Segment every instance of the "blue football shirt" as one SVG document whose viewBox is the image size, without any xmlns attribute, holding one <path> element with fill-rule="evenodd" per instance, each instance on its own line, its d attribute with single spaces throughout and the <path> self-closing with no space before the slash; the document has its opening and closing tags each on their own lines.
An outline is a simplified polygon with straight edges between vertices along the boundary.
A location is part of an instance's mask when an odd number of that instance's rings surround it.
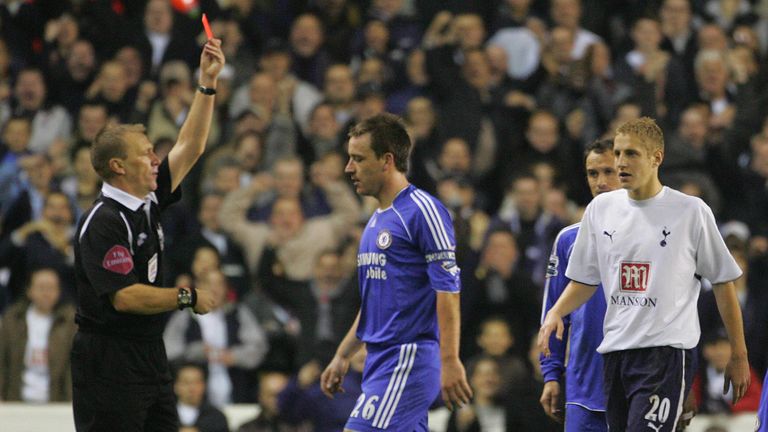
<svg viewBox="0 0 768 432">
<path fill-rule="evenodd" d="M 390 207 L 374 212 L 366 226 L 361 239 L 357 260 L 359 284 L 361 292 L 361 311 L 357 334 L 358 339 L 371 344 L 400 344 L 426 340 L 439 341 L 436 310 L 436 291 L 460 292 L 460 272 L 455 259 L 455 239 L 450 213 L 436 198 L 410 184 L 398 194 Z"/>
<path fill-rule="evenodd" d="M 568 316 L 564 317 L 565 333 L 562 341 L 558 341 L 553 333 L 550 339 L 550 357 L 540 356 L 542 372 L 545 381 L 559 380 L 565 371 L 566 390 L 565 404 L 576 404 L 593 411 L 605 411 L 606 403 L 603 386 L 603 360 L 597 349 L 603 338 L 603 324 L 606 308 L 606 302 L 602 290 L 602 286 L 598 286 L 598 290 L 586 303 L 575 310 Z M 557 236 L 547 270 L 542 319 L 557 301 L 570 281 L 565 274 L 580 224 L 576 223 L 563 229 Z M 570 350 L 567 369 L 565 365 L 566 351 L 566 343 L 570 333 Z"/>
</svg>

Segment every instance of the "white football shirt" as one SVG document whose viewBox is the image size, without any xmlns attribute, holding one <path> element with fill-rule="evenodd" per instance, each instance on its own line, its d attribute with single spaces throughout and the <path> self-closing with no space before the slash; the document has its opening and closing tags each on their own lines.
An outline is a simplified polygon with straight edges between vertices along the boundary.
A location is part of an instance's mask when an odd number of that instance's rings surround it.
<svg viewBox="0 0 768 432">
<path fill-rule="evenodd" d="M 665 186 L 657 195 L 640 202 L 629 198 L 627 191 L 622 189 L 596 196 L 586 209 L 566 273 L 571 280 L 590 285 L 603 283 L 607 306 L 604 324 L 604 339 L 598 349 L 600 353 L 639 348 L 662 346 L 689 349 L 697 345 L 700 335 L 697 304 L 702 276 L 716 284 L 732 281 L 741 276 L 741 270 L 728 251 L 718 230 L 711 210 L 701 199 L 687 195 Z"/>
</svg>

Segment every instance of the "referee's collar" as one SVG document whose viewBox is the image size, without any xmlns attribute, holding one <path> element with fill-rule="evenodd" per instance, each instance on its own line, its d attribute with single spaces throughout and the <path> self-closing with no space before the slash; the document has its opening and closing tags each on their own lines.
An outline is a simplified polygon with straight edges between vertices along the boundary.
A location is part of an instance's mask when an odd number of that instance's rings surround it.
<svg viewBox="0 0 768 432">
<path fill-rule="evenodd" d="M 144 200 L 142 200 L 128 193 L 105 182 L 103 182 L 101 191 L 102 195 L 108 198 L 113 199 L 132 211 L 137 211 L 141 205 L 150 200 L 157 202 L 154 192 L 150 193 Z"/>
</svg>

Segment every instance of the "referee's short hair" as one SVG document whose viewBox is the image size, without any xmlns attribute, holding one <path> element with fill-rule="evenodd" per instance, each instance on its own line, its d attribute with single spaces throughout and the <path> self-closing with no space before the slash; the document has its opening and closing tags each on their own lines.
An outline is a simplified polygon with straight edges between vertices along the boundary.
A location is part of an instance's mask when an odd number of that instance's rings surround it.
<svg viewBox="0 0 768 432">
<path fill-rule="evenodd" d="M 127 158 L 125 135 L 128 133 L 145 133 L 146 129 L 142 124 L 122 124 L 120 125 L 107 125 L 97 134 L 91 146 L 91 159 L 94 170 L 98 173 L 102 180 L 107 181 L 111 180 L 116 174 L 109 168 L 109 161 L 113 158 Z"/>
<path fill-rule="evenodd" d="M 408 169 L 408 162 L 411 146 L 411 141 L 403 122 L 398 116 L 388 113 L 384 113 L 369 118 L 355 125 L 348 134 L 349 138 L 358 137 L 362 136 L 366 134 L 370 134 L 370 145 L 377 158 L 381 158 L 386 153 L 392 153 L 396 168 L 399 172 L 406 173 Z"/>
</svg>

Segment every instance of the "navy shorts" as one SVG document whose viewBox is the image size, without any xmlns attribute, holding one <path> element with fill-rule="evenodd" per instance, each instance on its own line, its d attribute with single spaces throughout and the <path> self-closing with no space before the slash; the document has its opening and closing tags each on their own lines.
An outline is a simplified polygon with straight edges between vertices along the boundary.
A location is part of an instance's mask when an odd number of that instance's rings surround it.
<svg viewBox="0 0 768 432">
<path fill-rule="evenodd" d="M 603 411 L 592 411 L 580 405 L 568 403 L 565 407 L 565 432 L 607 432 L 608 428 L 606 420 L 606 413 Z"/>
<path fill-rule="evenodd" d="M 367 354 L 363 376 L 362 392 L 350 416 L 345 428 L 359 432 L 378 431 L 385 430 L 403 432 L 427 432 L 427 417 L 428 409 L 440 393 L 440 367 L 439 346 L 435 341 L 413 343 L 380 347 L 367 344 Z"/>
<path fill-rule="evenodd" d="M 642 431 L 673 432 L 683 409 L 683 403 L 691 388 L 693 367 L 692 350 L 686 350 L 669 347 L 653 347 L 612 352 L 604 354 L 605 387 L 607 396 L 607 418 L 610 431 Z"/>
</svg>

